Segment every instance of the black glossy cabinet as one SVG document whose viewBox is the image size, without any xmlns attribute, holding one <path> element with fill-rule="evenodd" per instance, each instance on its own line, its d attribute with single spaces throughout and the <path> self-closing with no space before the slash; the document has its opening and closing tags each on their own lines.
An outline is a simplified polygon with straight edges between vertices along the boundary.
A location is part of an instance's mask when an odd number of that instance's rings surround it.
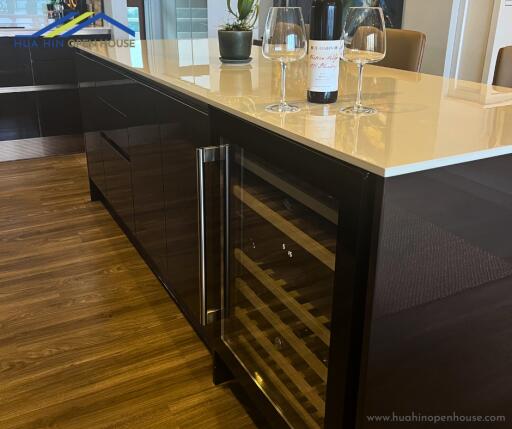
<svg viewBox="0 0 512 429">
<path fill-rule="evenodd" d="M 12 140 L 25 138 L 29 138 L 40 135 L 40 127 L 38 119 L 38 101 L 37 94 L 30 92 L 25 93 L 16 93 L 0 94 L 0 140 Z"/>
<path fill-rule="evenodd" d="M 313 152 L 283 138 L 138 77 L 86 54 L 76 53 L 92 197 L 103 200 L 214 354 L 214 379 L 219 382 L 234 376 L 272 427 L 292 426 L 297 428 L 338 427 L 355 419 L 355 397 L 360 347 L 350 347 L 351 338 L 361 329 L 363 315 L 355 310 L 364 297 L 368 266 L 365 243 L 370 230 L 368 217 L 361 213 L 361 204 L 367 204 L 373 196 L 367 173 Z"/>
<path fill-rule="evenodd" d="M 199 324 L 200 292 L 201 285 L 198 222 L 198 204 L 197 149 L 209 145 L 210 139 L 208 114 L 199 108 L 127 76 L 121 71 L 78 53 L 76 59 L 91 189 L 98 191 L 122 223 L 155 273 L 178 302 L 205 340 L 207 336 Z M 218 193 L 218 166 L 213 163 L 205 168 L 209 190 L 208 197 L 211 207 L 207 207 L 209 224 L 218 224 Z M 214 257 L 209 257 L 208 277 L 215 279 L 219 273 Z M 211 293 L 208 299 L 209 306 L 218 307 L 218 294 Z M 211 249 L 219 244 L 213 237 L 204 243 Z"/>
<path fill-rule="evenodd" d="M 72 84 L 76 83 L 75 67 L 72 59 L 67 59 L 65 60 L 53 60 L 33 62 L 32 67 L 33 67 L 34 85 Z"/>
<path fill-rule="evenodd" d="M 410 415 L 419 412 L 434 416 L 467 415 L 497 416 L 509 413 L 512 390 L 509 373 L 512 352 L 504 348 L 510 336 L 512 266 L 510 180 L 510 155 L 385 179 L 317 151 L 148 80 L 134 73 L 88 55 L 76 54 L 92 197 L 103 201 L 210 348 L 213 358 L 213 382 L 236 379 L 265 428 L 315 428 L 344 429 L 386 427 L 388 423 L 371 422 L 369 416 Z"/>
<path fill-rule="evenodd" d="M 77 77 L 74 59 L 74 48 L 69 47 L 63 38 L 53 39 L 16 39 L 12 37 L 0 37 L 0 87 L 3 91 L 0 95 L 1 116 L 0 121 L 0 141 L 39 137 L 82 133 L 81 112 L 77 107 L 79 103 L 79 97 L 77 89 Z M 108 39 L 110 35 L 89 35 L 87 39 Z M 11 87 L 17 87 L 16 92 L 9 93 Z"/>
<path fill-rule="evenodd" d="M 198 220 L 199 220 L 198 205 L 197 149 L 209 145 L 209 120 L 208 115 L 178 100 L 168 97 L 160 100 L 159 111 L 162 148 L 162 158 L 166 214 L 167 268 L 165 279 L 173 293 L 177 296 L 188 315 L 197 323 L 200 317 L 200 298 L 198 290 L 201 285 Z M 215 186 L 210 183 L 209 190 L 214 190 Z"/>
<path fill-rule="evenodd" d="M 101 142 L 103 145 L 103 156 L 105 176 L 106 197 L 116 214 L 130 231 L 135 231 L 133 204 L 132 182 L 131 175 L 131 165 L 129 161 L 122 153 L 117 150 L 115 146 L 105 139 L 105 135 L 100 133 Z"/>
<path fill-rule="evenodd" d="M 78 134 L 82 132 L 82 127 L 81 118 L 78 106 L 80 105 L 78 93 L 76 89 L 62 89 L 64 90 L 42 91 L 36 93 L 37 103 L 39 114 L 39 119 L 41 134 L 43 136 L 49 136 L 71 134 Z"/>
<path fill-rule="evenodd" d="M 0 87 L 6 87 L 32 85 L 33 81 L 29 49 L 18 48 L 14 46 L 12 38 L 0 38 L 0 50 L 1 54 L 0 69 Z"/>
<path fill-rule="evenodd" d="M 80 92 L 80 102 L 88 162 L 89 175 L 95 186 L 104 194 L 112 208 L 128 230 L 134 233 L 135 227 L 132 182 L 132 171 L 128 138 L 128 119 L 127 114 L 120 111 L 105 99 L 104 95 L 109 93 L 110 86 L 114 86 L 119 82 L 126 82 L 126 77 L 85 57 L 78 55 L 76 59 Z"/>
<path fill-rule="evenodd" d="M 82 123 L 87 156 L 88 169 L 89 177 L 99 189 L 102 193 L 106 194 L 103 148 L 104 144 L 100 135 L 99 127 L 100 115 L 96 93 L 95 83 L 98 73 L 98 65 L 94 62 L 82 56 L 76 55 L 76 65 L 79 89 L 80 109 L 82 113 Z"/>
<path fill-rule="evenodd" d="M 371 232 L 371 206 L 375 184 L 368 173 L 314 152 L 284 138 L 144 79 L 83 53 L 76 53 L 92 197 L 104 202 L 214 355 L 214 380 L 219 383 L 233 376 L 249 395 L 254 406 L 266 417 L 267 427 L 326 428 L 352 427 L 356 417 L 356 400 L 361 344 L 353 343 L 355 337 L 360 339 L 364 316 L 360 310 L 364 301 L 368 276 L 368 238 Z"/>
<path fill-rule="evenodd" d="M 132 173 L 135 228 L 136 237 L 150 260 L 153 269 L 161 279 L 166 273 L 167 264 L 166 253 L 165 214 L 164 191 L 162 165 L 162 149 L 160 135 L 159 119 L 157 113 L 158 105 L 163 96 L 142 84 L 134 83 L 129 89 L 128 112 L 129 127 L 128 132 Z"/>
</svg>

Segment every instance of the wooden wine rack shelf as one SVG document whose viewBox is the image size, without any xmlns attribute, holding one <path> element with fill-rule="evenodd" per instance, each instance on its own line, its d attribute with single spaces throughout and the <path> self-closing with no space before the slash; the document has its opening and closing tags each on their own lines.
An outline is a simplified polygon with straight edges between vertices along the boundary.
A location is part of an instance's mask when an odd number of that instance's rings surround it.
<svg viewBox="0 0 512 429">
<path fill-rule="evenodd" d="M 266 362 L 255 350 L 251 344 L 243 336 L 239 336 L 239 341 L 251 359 L 255 362 L 258 367 L 262 368 L 265 373 L 269 377 L 272 384 L 277 387 L 295 411 L 310 428 L 320 428 L 319 423 L 313 419 L 311 415 L 304 408 L 304 404 L 302 404 L 297 400 L 295 395 L 285 383 L 281 380 L 280 376 L 271 365 Z M 323 413 L 323 401 L 313 391 L 308 394 L 310 401 L 314 396 L 319 413 Z"/>
<path fill-rule="evenodd" d="M 259 311 L 262 315 L 276 330 L 310 366 L 325 383 L 327 379 L 327 367 L 318 358 L 293 332 L 289 327 L 283 324 L 279 317 L 268 308 L 267 304 L 263 302 L 243 280 L 237 279 L 236 285 L 238 290 L 240 290 L 246 299 L 254 306 L 255 310 Z"/>
<path fill-rule="evenodd" d="M 237 184 L 233 188 L 233 192 L 236 197 L 255 212 L 293 240 L 329 268 L 334 271 L 335 267 L 335 254 L 326 248 L 273 210 L 261 202 L 246 190 L 242 190 Z"/>
<path fill-rule="evenodd" d="M 242 232 L 232 248 L 235 270 L 230 297 L 232 303 L 228 341 L 233 350 L 238 350 L 247 369 L 278 406 L 295 416 L 293 425 L 302 428 L 322 428 L 325 412 L 325 392 L 327 381 L 327 366 L 330 342 L 330 316 L 335 264 L 336 224 L 332 222 L 338 217 L 311 197 L 297 194 L 307 205 L 288 195 L 286 182 L 272 175 L 272 180 L 280 182 L 278 188 L 265 179 L 248 172 L 244 175 L 243 186 L 232 185 L 232 194 L 237 201 L 234 205 Z"/>
<path fill-rule="evenodd" d="M 328 346 L 330 339 L 330 332 L 326 327 L 298 302 L 295 299 L 291 294 L 287 292 L 278 284 L 240 249 L 235 249 L 235 258 L 243 266 L 287 307 L 314 333 Z"/>
</svg>

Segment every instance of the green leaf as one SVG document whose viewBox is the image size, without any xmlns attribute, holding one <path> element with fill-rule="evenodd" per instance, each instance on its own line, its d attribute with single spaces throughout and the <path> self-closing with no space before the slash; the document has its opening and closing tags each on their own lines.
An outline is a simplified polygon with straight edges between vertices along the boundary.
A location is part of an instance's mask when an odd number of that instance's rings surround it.
<svg viewBox="0 0 512 429">
<path fill-rule="evenodd" d="M 227 0 L 227 6 L 229 13 L 230 13 L 238 19 L 240 18 L 236 15 L 231 6 L 231 0 Z"/>
<path fill-rule="evenodd" d="M 239 19 L 240 21 L 244 21 L 248 18 L 252 11 L 254 4 L 254 0 L 238 0 L 238 9 Z"/>
</svg>

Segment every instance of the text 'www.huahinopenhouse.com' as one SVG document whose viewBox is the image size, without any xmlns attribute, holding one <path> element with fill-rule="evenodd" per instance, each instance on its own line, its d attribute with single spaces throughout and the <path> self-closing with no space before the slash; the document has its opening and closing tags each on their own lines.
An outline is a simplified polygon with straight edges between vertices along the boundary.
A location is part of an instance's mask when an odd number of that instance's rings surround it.
<svg viewBox="0 0 512 429">
<path fill-rule="evenodd" d="M 442 424 L 451 423 L 458 424 L 463 423 L 468 424 L 475 423 L 506 423 L 506 417 L 499 415 L 460 415 L 454 412 L 448 415 L 430 415 L 414 412 L 407 414 L 397 414 L 394 412 L 389 415 L 376 415 L 366 416 L 367 421 L 371 423 L 399 423 L 408 424 L 421 423 Z"/>
</svg>

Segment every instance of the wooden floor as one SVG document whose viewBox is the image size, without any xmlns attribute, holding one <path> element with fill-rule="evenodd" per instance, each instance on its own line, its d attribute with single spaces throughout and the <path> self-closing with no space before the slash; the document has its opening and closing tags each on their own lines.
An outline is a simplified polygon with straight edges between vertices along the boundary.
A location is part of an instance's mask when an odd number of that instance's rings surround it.
<svg viewBox="0 0 512 429">
<path fill-rule="evenodd" d="M 64 155 L 80 153 L 84 152 L 84 138 L 82 134 L 68 135 L 41 137 L 4 141 L 0 141 L 0 161 L 7 161 L 45 157 L 57 155 Z"/>
<path fill-rule="evenodd" d="M 211 362 L 208 353 L 180 312 L 100 203 L 91 203 L 88 198 L 85 159 L 82 154 L 0 163 L 0 428 L 88 428 L 210 428 L 237 429 L 254 427 L 249 417 L 227 387 L 214 387 L 211 382 Z"/>
</svg>

